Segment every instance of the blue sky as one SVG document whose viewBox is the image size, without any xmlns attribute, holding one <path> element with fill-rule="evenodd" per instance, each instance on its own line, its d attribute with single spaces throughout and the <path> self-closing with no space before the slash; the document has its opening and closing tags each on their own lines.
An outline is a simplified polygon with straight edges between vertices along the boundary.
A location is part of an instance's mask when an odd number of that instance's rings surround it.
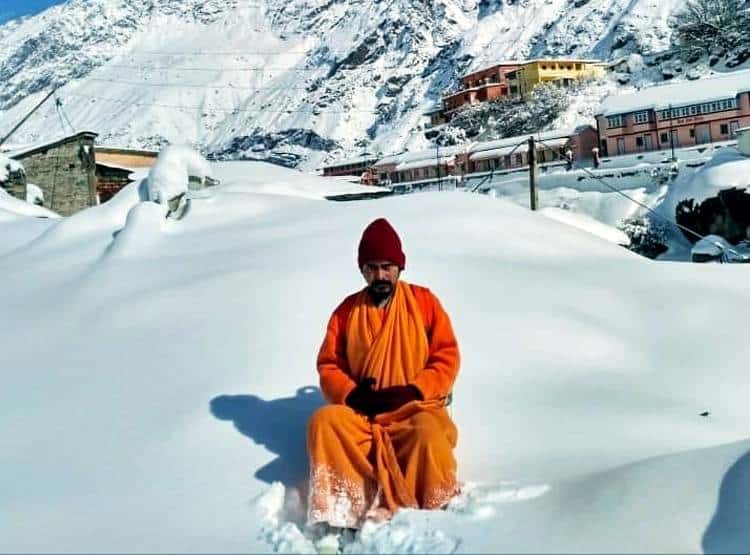
<svg viewBox="0 0 750 555">
<path fill-rule="evenodd" d="M 32 15 L 40 12 L 53 5 L 64 3 L 65 0 L 0 0 L 0 25 L 11 19 L 25 15 Z"/>
</svg>

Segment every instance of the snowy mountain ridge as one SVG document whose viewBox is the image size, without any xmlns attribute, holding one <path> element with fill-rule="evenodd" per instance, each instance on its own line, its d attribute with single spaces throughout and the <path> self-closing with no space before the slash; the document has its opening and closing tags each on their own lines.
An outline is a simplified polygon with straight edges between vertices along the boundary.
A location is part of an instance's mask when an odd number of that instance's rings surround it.
<svg viewBox="0 0 750 555">
<path fill-rule="evenodd" d="M 462 0 L 363 2 L 356 0 L 232 0 L 228 2 L 189 0 L 71 0 L 33 17 L 12 21 L 0 28 L 0 132 L 7 132 L 51 87 L 60 86 L 57 95 L 73 128 L 98 131 L 100 144 L 154 148 L 169 142 L 188 142 L 222 158 L 261 158 L 307 169 L 363 151 L 390 153 L 407 147 L 418 148 L 425 142 L 419 127 L 423 111 L 454 85 L 458 75 L 500 60 L 554 54 L 620 59 L 633 52 L 655 53 L 667 47 L 669 36 L 668 18 L 685 0 L 594 0 L 572 3 L 567 0 Z M 47 103 L 12 137 L 11 144 L 42 142 L 71 131 L 51 101 Z"/>
</svg>

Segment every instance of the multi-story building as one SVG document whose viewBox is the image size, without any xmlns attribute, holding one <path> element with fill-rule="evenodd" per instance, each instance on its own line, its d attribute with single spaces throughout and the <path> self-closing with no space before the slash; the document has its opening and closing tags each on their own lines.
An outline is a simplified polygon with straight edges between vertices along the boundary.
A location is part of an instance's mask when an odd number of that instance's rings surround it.
<svg viewBox="0 0 750 555">
<path fill-rule="evenodd" d="M 529 134 L 492 141 L 475 143 L 462 155 L 456 156 L 455 165 L 457 172 L 461 174 L 481 173 L 496 170 L 509 170 L 527 167 L 529 163 L 528 144 Z M 533 134 L 536 140 L 537 162 L 541 164 L 565 161 L 565 153 L 569 150 L 574 160 L 579 160 L 591 157 L 593 148 L 597 145 L 597 134 L 592 125 L 583 125 L 575 128 L 555 130 Z"/>
<path fill-rule="evenodd" d="M 380 184 L 426 184 L 441 180 L 458 183 L 465 177 L 478 173 L 494 171 L 517 170 L 528 166 L 528 134 L 494 141 L 469 143 L 448 147 L 436 147 L 386 156 L 374 164 L 373 169 L 377 172 Z M 540 165 L 565 163 L 565 156 L 568 149 L 576 161 L 590 157 L 598 139 L 596 130 L 590 125 L 585 125 L 570 129 L 563 129 L 533 134 L 536 139 L 537 160 Z"/>
<path fill-rule="evenodd" d="M 342 176 L 349 175 L 358 177 L 367 172 L 379 158 L 373 154 L 365 153 L 357 158 L 342 160 L 333 164 L 327 165 L 322 168 L 324 176 Z"/>
<path fill-rule="evenodd" d="M 521 62 L 503 62 L 484 69 L 467 74 L 461 78 L 461 90 L 443 97 L 443 114 L 449 118 L 451 113 L 457 109 L 467 104 L 474 104 L 498 98 L 508 97 L 511 93 L 507 75 L 518 68 Z"/>
<path fill-rule="evenodd" d="M 509 92 L 513 96 L 519 95 L 524 99 L 528 99 L 534 87 L 540 84 L 553 82 L 565 86 L 570 86 L 577 80 L 602 78 L 605 73 L 605 67 L 603 63 L 597 60 L 575 59 L 533 59 L 525 62 L 515 70 L 508 73 Z"/>
<path fill-rule="evenodd" d="M 598 111 L 597 120 L 601 149 L 605 155 L 625 154 L 682 147 L 733 139 L 737 129 L 750 125 L 750 69 L 697 80 L 650 87 L 633 93 L 607 97 Z"/>
</svg>

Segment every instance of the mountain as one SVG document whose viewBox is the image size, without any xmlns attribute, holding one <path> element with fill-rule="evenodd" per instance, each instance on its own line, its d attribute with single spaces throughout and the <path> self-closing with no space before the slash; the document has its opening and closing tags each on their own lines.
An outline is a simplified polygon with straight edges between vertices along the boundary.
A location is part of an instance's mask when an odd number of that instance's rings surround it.
<svg viewBox="0 0 750 555">
<path fill-rule="evenodd" d="M 61 106 L 50 100 L 12 137 L 10 143 L 21 144 L 48 140 L 74 129 L 98 131 L 100 144 L 153 148 L 169 142 L 187 142 L 218 158 L 259 158 L 309 169 L 321 163 L 363 152 L 391 152 L 407 147 L 419 148 L 425 141 L 420 130 L 423 112 L 455 84 L 458 75 L 503 59 L 562 54 L 624 61 L 632 53 L 654 55 L 669 45 L 668 18 L 685 0 L 397 0 L 364 2 L 359 0 L 71 0 L 32 17 L 11 21 L 0 28 L 0 134 L 6 132 L 55 85 Z M 567 120 L 591 114 L 591 106 L 616 84 L 614 76 L 609 86 L 588 98 L 588 108 L 575 105 Z M 661 78 L 657 67 L 642 75 L 646 81 Z"/>
</svg>

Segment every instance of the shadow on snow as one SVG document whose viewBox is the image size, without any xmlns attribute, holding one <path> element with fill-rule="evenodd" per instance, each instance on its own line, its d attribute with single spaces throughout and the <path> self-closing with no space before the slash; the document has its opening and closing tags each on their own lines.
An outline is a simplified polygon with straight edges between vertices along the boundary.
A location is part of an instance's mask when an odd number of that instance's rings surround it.
<svg viewBox="0 0 750 555">
<path fill-rule="evenodd" d="M 318 387 L 306 386 L 297 390 L 295 396 L 270 400 L 267 401 L 255 395 L 220 395 L 210 401 L 210 412 L 218 419 L 232 421 L 238 431 L 278 456 L 255 472 L 255 477 L 269 484 L 278 481 L 283 483 L 286 488 L 298 488 L 308 477 L 308 458 L 306 446 L 306 423 L 314 411 L 326 404 Z"/>
<path fill-rule="evenodd" d="M 750 553 L 750 450 L 733 464 L 725 475 L 721 483 L 716 511 L 710 523 L 703 536 L 702 546 L 705 553 Z"/>
</svg>

